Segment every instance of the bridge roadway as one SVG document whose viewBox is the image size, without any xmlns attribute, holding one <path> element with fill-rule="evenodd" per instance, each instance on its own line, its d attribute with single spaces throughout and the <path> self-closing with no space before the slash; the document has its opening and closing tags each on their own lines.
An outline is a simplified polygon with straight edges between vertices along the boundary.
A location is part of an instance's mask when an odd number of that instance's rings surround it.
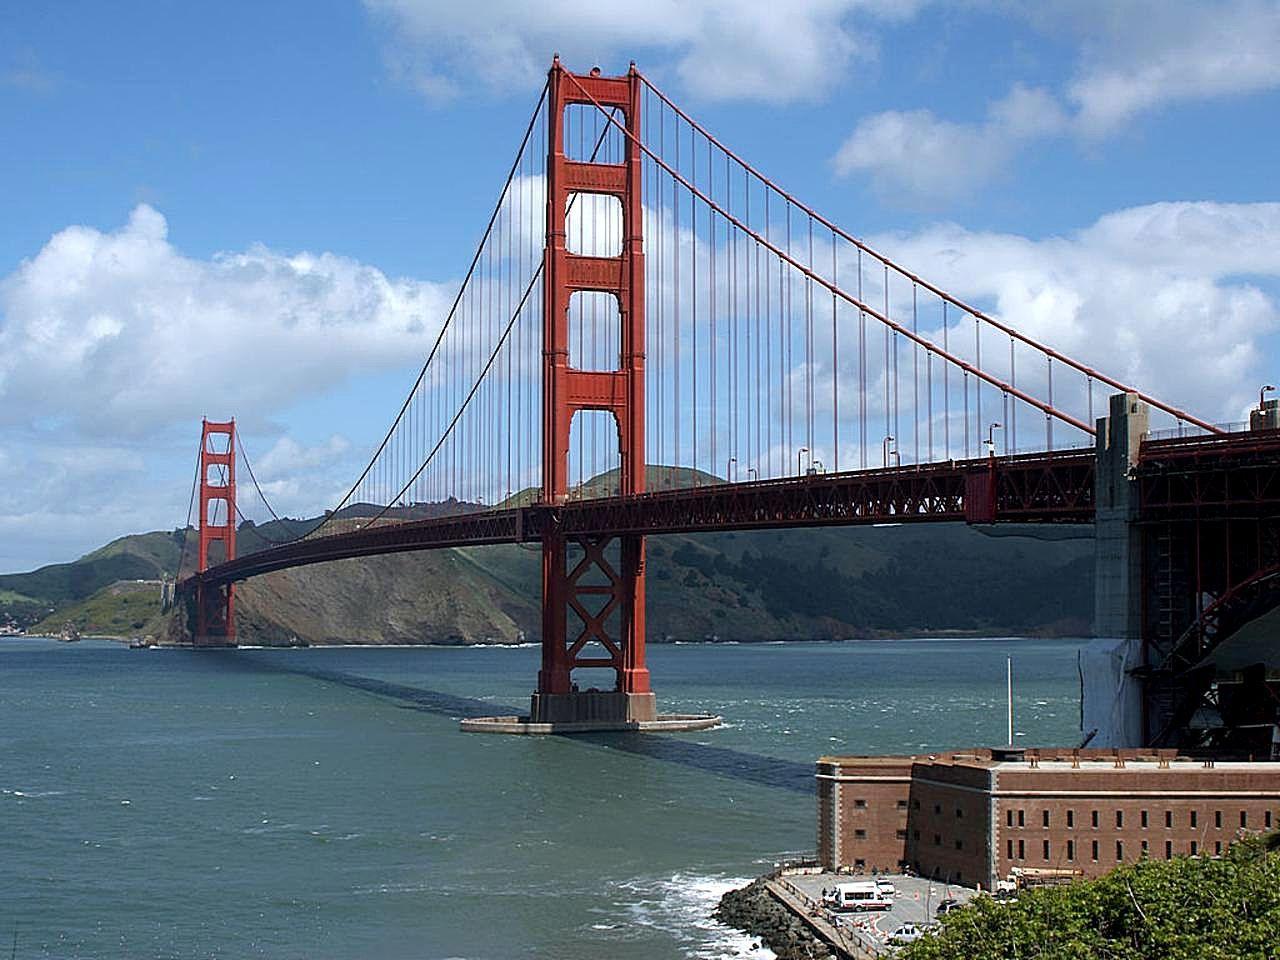
<svg viewBox="0 0 1280 960">
<path fill-rule="evenodd" d="M 544 532 L 557 527 L 568 537 L 705 532 L 814 526 L 938 521 L 1090 523 L 1094 516 L 1094 451 L 1086 449 L 834 473 L 820 473 L 799 477 L 653 491 L 641 495 L 572 500 L 556 506 L 540 505 L 479 511 L 454 516 L 402 521 L 390 517 L 363 528 L 316 536 L 241 556 L 189 578 L 206 586 L 220 586 L 277 570 L 334 560 L 440 548 L 540 541 Z"/>
</svg>

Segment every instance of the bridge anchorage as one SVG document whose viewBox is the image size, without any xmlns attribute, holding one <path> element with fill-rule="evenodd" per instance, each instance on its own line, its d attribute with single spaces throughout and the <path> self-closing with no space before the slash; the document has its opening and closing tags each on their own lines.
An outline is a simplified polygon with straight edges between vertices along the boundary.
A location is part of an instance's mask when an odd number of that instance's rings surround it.
<svg viewBox="0 0 1280 960">
<path fill-rule="evenodd" d="M 199 464 L 199 547 L 179 585 L 188 608 L 187 636 L 200 647 L 236 644 L 234 583 L 306 564 L 411 551 L 518 543 L 541 553 L 541 663 L 527 716 L 465 721 L 465 729 L 523 733 L 610 729 L 676 729 L 713 725 L 719 718 L 659 715 L 646 660 L 646 536 L 839 525 L 939 522 L 1092 525 L 1096 546 L 1094 647 L 1086 654 L 1082 735 L 1094 746 L 1155 745 L 1258 753 L 1276 736 L 1277 683 L 1231 645 L 1280 612 L 1280 406 L 1261 403 L 1248 430 L 1220 428 L 1045 346 L 898 265 L 771 182 L 716 139 L 634 68 L 622 76 L 570 73 L 556 59 L 473 260 L 418 378 L 369 463 L 337 506 L 312 523 L 282 519 L 270 505 L 231 423 L 204 423 Z M 251 527 L 236 496 L 237 454 L 270 520 Z"/>
</svg>

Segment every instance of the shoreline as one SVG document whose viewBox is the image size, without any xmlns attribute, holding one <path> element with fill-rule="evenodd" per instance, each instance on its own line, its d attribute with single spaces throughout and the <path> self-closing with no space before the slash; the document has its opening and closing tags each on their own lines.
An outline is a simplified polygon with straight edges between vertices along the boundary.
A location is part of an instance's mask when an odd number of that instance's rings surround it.
<svg viewBox="0 0 1280 960">
<path fill-rule="evenodd" d="M 1062 641 L 1089 642 L 1096 638 L 1072 634 L 1056 634 L 1048 635 L 949 631 L 944 632 L 849 638 L 744 639 L 738 640 L 648 640 L 648 645 L 675 646 L 781 646 L 793 644 L 819 644 L 826 645 L 919 642 L 983 641 L 992 642 L 1021 641 Z M 427 641 L 406 643 L 327 643 L 321 642 L 301 644 L 241 644 L 231 647 L 209 649 L 270 650 L 355 649 L 536 649 L 541 646 L 540 641 L 524 641 L 516 643 L 492 642 L 443 643 Z M 79 640 L 130 644 L 139 637 L 102 634 L 85 634 Z M 0 634 L 0 641 L 7 639 L 25 639 L 48 640 L 70 645 L 79 641 L 65 641 L 55 636 L 40 634 Z M 163 649 L 195 649 L 191 644 L 155 643 L 152 647 Z"/>
</svg>

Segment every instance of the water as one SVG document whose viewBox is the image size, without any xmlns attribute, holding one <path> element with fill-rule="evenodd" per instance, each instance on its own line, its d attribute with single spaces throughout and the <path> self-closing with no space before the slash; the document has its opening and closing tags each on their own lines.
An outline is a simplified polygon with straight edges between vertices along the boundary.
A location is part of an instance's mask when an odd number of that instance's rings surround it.
<svg viewBox="0 0 1280 960">
<path fill-rule="evenodd" d="M 997 742 L 1004 740 L 1004 656 L 1015 656 L 1016 725 L 1024 743 L 1070 743 L 1077 727 L 1076 641 L 989 640 L 650 647 L 650 665 L 664 710 L 721 712 L 727 727 L 695 734 L 528 738 L 459 733 L 456 719 L 525 703 L 537 666 L 537 649 L 432 648 L 132 652 L 116 644 L 0 641 L 0 944 L 18 932 L 18 957 L 315 958 L 645 958 L 770 957 L 708 916 L 721 892 L 815 845 L 814 758 L 828 752 L 900 752 Z"/>
</svg>

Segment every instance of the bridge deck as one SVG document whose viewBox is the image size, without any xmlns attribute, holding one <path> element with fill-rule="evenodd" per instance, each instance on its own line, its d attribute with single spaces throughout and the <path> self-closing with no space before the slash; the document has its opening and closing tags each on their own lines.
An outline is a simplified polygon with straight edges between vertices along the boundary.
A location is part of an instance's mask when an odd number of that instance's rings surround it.
<svg viewBox="0 0 1280 960">
<path fill-rule="evenodd" d="M 916 522 L 1046 522 L 1087 523 L 1093 520 L 1094 454 L 1090 449 L 1065 452 L 979 459 L 861 471 L 813 474 L 803 477 L 656 491 L 629 497 L 610 497 L 478 512 L 450 517 L 408 521 L 388 519 L 364 528 L 305 539 L 242 556 L 193 577 L 207 585 L 221 585 L 277 570 L 334 560 L 440 548 L 540 541 L 544 531 L 557 527 L 568 536 L 648 534 Z"/>
</svg>

